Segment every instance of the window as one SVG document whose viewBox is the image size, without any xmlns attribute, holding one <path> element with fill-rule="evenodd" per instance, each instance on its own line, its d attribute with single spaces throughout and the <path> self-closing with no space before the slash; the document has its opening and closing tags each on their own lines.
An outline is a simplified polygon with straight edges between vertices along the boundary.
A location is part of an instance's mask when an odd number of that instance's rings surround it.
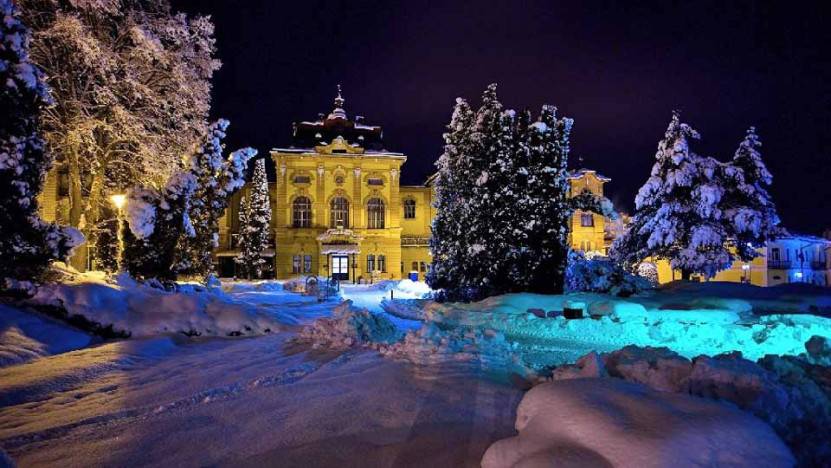
<svg viewBox="0 0 831 468">
<path fill-rule="evenodd" d="M 331 200 L 330 205 L 330 228 L 349 228 L 349 203 L 344 197 L 336 197 Z"/>
<path fill-rule="evenodd" d="M 415 262 L 412 262 L 412 266 L 411 271 L 418 271 L 419 265 L 417 261 L 413 261 Z"/>
<path fill-rule="evenodd" d="M 375 269 L 375 259 L 374 255 L 371 255 L 371 254 L 367 256 L 367 272 L 370 273 L 374 271 Z"/>
<path fill-rule="evenodd" d="M 385 211 L 384 202 L 379 198 L 372 198 L 367 202 L 368 224 L 368 229 L 383 229 L 385 221 Z"/>
<path fill-rule="evenodd" d="M 58 197 L 68 197 L 70 189 L 70 177 L 68 168 L 61 167 L 57 174 L 57 193 Z"/>
<path fill-rule="evenodd" d="M 378 255 L 377 259 L 378 265 L 378 270 L 382 272 L 386 272 L 386 264 L 385 255 Z"/>
<path fill-rule="evenodd" d="M 304 273 L 311 273 L 312 271 L 312 256 L 310 255 L 305 255 L 303 261 L 304 270 L 303 268 Z"/>
<path fill-rule="evenodd" d="M 593 227 L 594 225 L 594 221 L 593 214 L 591 213 L 581 213 L 581 226 L 584 227 Z"/>
<path fill-rule="evenodd" d="M 367 184 L 371 186 L 383 186 L 383 179 L 375 177 L 376 178 L 368 178 L 367 180 Z"/>
<path fill-rule="evenodd" d="M 779 261 L 780 259 L 780 249 L 777 247 L 771 249 L 771 259 L 775 261 Z"/>
<path fill-rule="evenodd" d="M 341 175 L 339 175 L 335 177 L 335 183 L 338 185 L 343 185 L 345 180 L 343 176 Z"/>
<path fill-rule="evenodd" d="M 306 175 L 298 175 L 294 176 L 293 181 L 296 184 L 309 184 L 310 182 L 310 176 Z"/>
<path fill-rule="evenodd" d="M 307 228 L 311 226 L 311 203 L 309 198 L 301 196 L 295 199 L 293 203 L 293 212 L 292 216 L 293 222 L 293 227 L 298 228 Z"/>
<path fill-rule="evenodd" d="M 301 272 L 300 265 L 301 267 L 300 262 L 301 260 L 300 255 L 293 255 L 292 260 L 292 273 L 293 273 L 297 274 Z"/>
<path fill-rule="evenodd" d="M 420 262 L 420 270 L 423 274 L 424 273 L 427 271 L 426 263 L 424 262 Z"/>
<path fill-rule="evenodd" d="M 408 199 L 404 201 L 404 219 L 414 219 L 416 216 L 416 201 L 412 199 Z"/>
</svg>

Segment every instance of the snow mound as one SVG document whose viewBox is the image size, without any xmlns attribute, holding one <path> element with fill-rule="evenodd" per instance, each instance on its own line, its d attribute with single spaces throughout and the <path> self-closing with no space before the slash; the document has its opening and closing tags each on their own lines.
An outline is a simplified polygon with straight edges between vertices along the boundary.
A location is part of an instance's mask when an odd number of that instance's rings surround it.
<svg viewBox="0 0 831 468">
<path fill-rule="evenodd" d="M 25 312 L 5 305 L 0 305 L 0 367 L 27 362 L 39 357 L 61 353 L 82 348 L 91 343 L 92 339 L 88 334 L 32 313 Z"/>
<path fill-rule="evenodd" d="M 397 342 L 401 337 L 401 333 L 388 318 L 380 314 L 375 314 L 365 309 L 354 308 L 351 301 L 347 300 L 335 307 L 332 312 L 332 317 L 319 318 L 301 330 L 295 341 L 302 343 L 310 343 L 315 348 L 345 349 L 354 346 L 365 346 L 374 347 L 380 344 Z"/>
<path fill-rule="evenodd" d="M 188 284 L 182 284 L 172 291 L 139 283 L 124 275 L 118 276 L 114 284 L 96 276 L 84 275 L 59 284 L 46 284 L 39 287 L 37 293 L 25 303 L 44 310 L 56 311 L 74 323 L 80 318 L 94 330 L 106 330 L 113 334 L 137 337 L 171 333 L 181 333 L 192 336 L 230 336 L 266 334 L 279 329 L 280 325 L 274 318 L 250 305 L 234 301 L 218 289 Z"/>
<path fill-rule="evenodd" d="M 432 294 L 432 290 L 425 282 L 419 281 L 413 281 L 409 279 L 404 279 L 397 283 L 395 287 L 395 294 L 402 298 L 420 299 L 428 297 Z"/>
<path fill-rule="evenodd" d="M 793 467 L 794 459 L 785 445 L 767 425 L 750 414 L 724 404 L 679 394 L 654 391 L 644 386 L 616 379 L 599 378 L 562 380 L 536 386 L 525 395 L 517 409 L 516 428 L 520 435 L 498 441 L 489 447 L 482 460 L 482 467 L 602 466 L 631 467 L 706 466 L 738 467 L 742 466 Z"/>
<path fill-rule="evenodd" d="M 504 334 L 493 330 L 479 330 L 465 329 L 443 330 L 430 322 L 417 330 L 412 330 L 407 333 L 402 341 L 386 346 L 380 347 L 381 354 L 388 357 L 405 360 L 416 364 L 423 365 L 456 362 L 474 363 L 480 368 L 488 370 L 505 370 L 525 376 L 530 372 L 522 365 L 515 351 L 515 345 L 505 339 Z"/>
<path fill-rule="evenodd" d="M 745 359 L 737 352 L 713 356 L 698 356 L 691 361 L 666 348 L 628 346 L 620 350 L 600 355 L 589 353 L 572 365 L 555 368 L 551 377 L 556 381 L 584 377 L 614 377 L 647 386 L 654 390 L 691 395 L 728 402 L 752 413 L 768 423 L 793 451 L 800 463 L 806 466 L 826 466 L 831 464 L 831 447 L 826 443 L 831 437 L 831 368 L 810 363 L 810 357 L 779 356 L 769 355 L 755 362 Z M 806 348 L 814 347 L 818 340 L 808 341 Z"/>
</svg>

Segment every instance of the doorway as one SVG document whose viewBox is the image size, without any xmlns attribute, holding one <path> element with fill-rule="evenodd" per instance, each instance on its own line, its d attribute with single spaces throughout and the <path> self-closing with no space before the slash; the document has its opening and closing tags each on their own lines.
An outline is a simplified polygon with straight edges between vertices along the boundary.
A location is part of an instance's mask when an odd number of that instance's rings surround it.
<svg viewBox="0 0 831 468">
<path fill-rule="evenodd" d="M 348 272 L 349 265 L 348 256 L 344 255 L 336 255 L 332 257 L 332 278 L 341 281 L 348 280 L 349 275 Z"/>
</svg>

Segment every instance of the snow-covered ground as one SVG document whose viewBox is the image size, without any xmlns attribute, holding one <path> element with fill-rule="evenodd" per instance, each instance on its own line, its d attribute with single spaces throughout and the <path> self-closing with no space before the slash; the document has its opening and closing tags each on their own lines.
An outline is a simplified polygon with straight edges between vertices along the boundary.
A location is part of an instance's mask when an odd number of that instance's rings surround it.
<svg viewBox="0 0 831 468">
<path fill-rule="evenodd" d="M 495 441 L 514 436 L 515 407 L 535 380 L 550 374 L 549 365 L 570 363 L 591 351 L 607 352 L 629 344 L 666 346 L 687 357 L 738 349 L 754 360 L 764 354 L 801 354 L 810 336 L 831 336 L 831 321 L 818 315 L 828 310 L 831 297 L 801 290 L 764 294 L 714 286 L 669 289 L 627 300 L 594 294 L 547 296 L 524 294 L 502 296 L 471 304 L 438 304 L 423 298 L 428 291 L 423 283 L 385 282 L 373 285 L 342 285 L 337 296 L 326 300 L 289 291 L 297 284 L 274 281 L 224 283 L 221 290 L 183 286 L 174 292 L 94 278 L 42 289 L 34 299 L 42 304 L 56 304 L 132 332 L 131 339 L 106 341 L 18 307 L 0 306 L 0 356 L 7 360 L 0 370 L 0 447 L 21 465 L 86 466 L 153 464 L 175 465 L 388 466 L 478 466 L 486 449 Z M 741 427 L 735 438 L 768 440 L 761 422 L 742 423 L 742 413 L 728 416 Z M 557 315 L 564 305 L 584 307 L 598 318 L 569 321 Z M 702 407 L 667 396 L 666 411 L 693 411 Z M 187 337 L 189 313 L 199 316 L 198 326 L 217 332 Z M 212 316 L 205 311 L 214 301 L 230 312 Z M 652 407 L 632 403 L 632 412 L 652 412 Z M 698 429 L 691 429 L 688 440 L 698 440 Z M 630 398 L 633 392 L 623 389 L 620 398 Z M 762 455 L 749 445 L 744 453 Z M 575 407 L 589 402 L 574 398 Z M 580 431 L 579 425 L 563 431 Z"/>
</svg>

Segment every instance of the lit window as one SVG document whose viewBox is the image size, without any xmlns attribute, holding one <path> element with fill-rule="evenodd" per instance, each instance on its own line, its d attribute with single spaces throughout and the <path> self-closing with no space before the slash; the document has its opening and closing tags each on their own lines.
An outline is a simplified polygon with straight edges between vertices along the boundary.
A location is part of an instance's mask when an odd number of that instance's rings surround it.
<svg viewBox="0 0 831 468">
<path fill-rule="evenodd" d="M 368 225 L 368 229 L 383 229 L 385 222 L 385 211 L 384 202 L 379 198 L 372 198 L 367 202 Z"/>
<path fill-rule="evenodd" d="M 408 199 L 404 201 L 404 219 L 414 219 L 416 216 L 416 201 L 412 199 Z"/>
<path fill-rule="evenodd" d="M 292 224 L 294 228 L 307 228 L 311 226 L 311 203 L 309 199 L 301 196 L 295 199 L 293 203 Z"/>
<path fill-rule="evenodd" d="M 330 228 L 349 228 L 349 203 L 344 197 L 335 197 L 330 204 Z"/>
<path fill-rule="evenodd" d="M 581 226 L 584 227 L 593 227 L 594 225 L 594 221 L 593 214 L 591 213 L 581 213 Z"/>
<path fill-rule="evenodd" d="M 418 271 L 419 267 L 419 265 L 417 261 L 413 261 L 415 262 L 412 262 L 412 266 L 411 271 Z"/>
<path fill-rule="evenodd" d="M 425 272 L 427 271 L 426 264 L 425 262 L 420 262 L 420 270 L 421 272 Z"/>
<path fill-rule="evenodd" d="M 375 259 L 374 255 L 368 255 L 367 258 L 367 272 L 371 272 L 375 270 Z"/>
</svg>

